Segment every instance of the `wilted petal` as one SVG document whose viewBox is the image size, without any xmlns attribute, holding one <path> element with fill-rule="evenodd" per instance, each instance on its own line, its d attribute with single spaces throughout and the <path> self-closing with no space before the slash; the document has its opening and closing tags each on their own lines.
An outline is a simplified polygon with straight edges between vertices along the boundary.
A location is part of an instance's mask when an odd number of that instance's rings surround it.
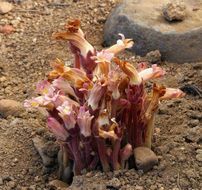
<svg viewBox="0 0 202 190">
<path fill-rule="evenodd" d="M 116 58 L 113 59 L 118 66 L 119 64 L 120 69 L 128 76 L 130 80 L 130 84 L 133 85 L 137 85 L 141 84 L 142 80 L 141 77 L 133 65 L 130 64 L 126 61 L 122 61 Z"/>
<path fill-rule="evenodd" d="M 92 84 L 88 77 L 86 76 L 84 72 L 79 69 L 75 68 L 66 68 L 65 72 L 61 75 L 63 77 L 73 84 L 76 88 L 81 89 L 79 88 L 84 88 L 84 84 L 88 84 L 88 89 L 92 88 Z"/>
<path fill-rule="evenodd" d="M 173 98 L 178 98 L 186 96 L 185 95 L 185 93 L 179 89 L 170 88 L 166 88 L 166 92 L 165 92 L 164 96 L 163 96 L 159 99 L 162 100 Z"/>
<path fill-rule="evenodd" d="M 110 125 L 109 124 L 109 117 L 107 111 L 108 110 L 103 110 L 101 111 L 100 112 L 97 120 L 98 126 Z"/>
<path fill-rule="evenodd" d="M 75 68 L 71 68 L 66 66 L 59 60 L 57 60 L 57 63 L 52 63 L 51 66 L 53 67 L 54 71 L 49 72 L 46 76 L 47 76 L 47 78 L 51 80 L 56 79 L 60 77 L 62 77 L 72 84 L 75 87 L 79 89 L 82 88 L 84 83 L 88 83 L 88 88 L 91 88 L 92 86 L 91 82 L 90 80 L 82 70 Z"/>
<path fill-rule="evenodd" d="M 96 66 L 96 63 L 91 58 L 91 57 L 96 55 L 96 49 L 86 40 L 81 32 L 59 32 L 61 33 L 56 33 L 52 35 L 55 37 L 57 38 L 55 39 L 67 40 L 69 41 L 71 45 L 71 49 L 73 53 L 74 53 L 80 57 L 80 62 L 84 70 L 88 73 L 92 72 Z"/>
<path fill-rule="evenodd" d="M 160 98 L 161 98 L 165 95 L 166 91 L 166 88 L 163 86 L 157 86 L 154 82 L 153 87 L 153 89 L 149 97 L 150 101 L 150 102 L 147 108 L 145 115 L 147 120 L 150 120 L 155 112 L 158 108 L 159 106 L 159 102 Z"/>
<path fill-rule="evenodd" d="M 70 32 L 63 32 L 63 31 L 59 33 L 55 33 L 54 32 L 53 37 L 56 37 L 57 40 L 67 40 L 69 41 L 80 50 L 81 56 L 82 54 L 85 58 L 90 50 L 93 54 L 94 50 L 93 46 L 89 43 L 88 42 L 80 33 Z"/>
<path fill-rule="evenodd" d="M 69 136 L 68 132 L 64 129 L 64 128 L 55 118 L 51 117 L 50 116 L 47 120 L 49 129 L 54 133 L 59 141 L 66 141 Z"/>
<path fill-rule="evenodd" d="M 66 26 L 64 28 L 69 30 L 69 31 L 73 33 L 73 32 L 77 33 L 75 32 L 81 32 L 79 31 L 80 27 L 79 29 L 80 23 L 81 22 L 77 19 L 73 20 L 75 21 L 68 21 Z M 83 35 L 84 35 L 82 31 L 81 33 Z"/>
<path fill-rule="evenodd" d="M 140 72 L 139 71 L 139 75 L 142 77 L 143 81 L 145 81 L 156 78 L 160 78 L 164 76 L 166 73 L 161 67 L 157 67 L 157 65 L 152 65 L 152 68 L 145 69 Z"/>
<path fill-rule="evenodd" d="M 91 120 L 92 120 L 94 116 L 91 116 L 89 112 L 90 111 L 85 111 L 85 107 L 83 106 L 81 106 L 79 110 L 79 112 L 77 118 L 77 122 L 80 128 L 80 131 L 83 136 L 87 137 L 91 135 Z"/>
<path fill-rule="evenodd" d="M 75 110 L 72 104 L 71 104 L 67 101 L 65 101 L 62 105 L 57 107 L 58 112 L 59 110 L 59 115 L 63 120 L 65 124 L 65 126 L 67 129 L 68 130 L 69 130 L 75 127 L 76 121 L 76 115 Z"/>
<path fill-rule="evenodd" d="M 101 137 L 105 139 L 110 139 L 114 140 L 118 139 L 118 138 L 114 131 L 106 131 L 99 129 L 99 137 Z"/>
<path fill-rule="evenodd" d="M 101 137 L 105 139 L 109 139 L 114 140 L 118 139 L 118 137 L 116 133 L 115 132 L 115 128 L 119 126 L 118 125 L 117 123 L 113 123 L 110 127 L 109 130 L 105 130 L 101 128 L 103 127 L 99 127 L 99 137 Z"/>
<path fill-rule="evenodd" d="M 104 50 L 109 53 L 114 53 L 115 56 L 127 48 L 132 48 L 134 43 L 132 40 L 133 39 L 125 39 L 124 35 L 122 34 L 118 34 L 122 37 L 121 41 L 120 39 L 116 42 L 118 43 L 112 46 L 108 49 Z"/>
</svg>

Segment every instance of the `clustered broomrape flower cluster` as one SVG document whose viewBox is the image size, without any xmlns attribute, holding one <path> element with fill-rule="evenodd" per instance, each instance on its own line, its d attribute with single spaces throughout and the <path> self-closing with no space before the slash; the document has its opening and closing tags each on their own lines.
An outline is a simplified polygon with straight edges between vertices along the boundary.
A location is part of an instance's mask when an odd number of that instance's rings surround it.
<svg viewBox="0 0 202 190">
<path fill-rule="evenodd" d="M 70 20 L 65 27 L 66 31 L 53 34 L 56 39 L 69 41 L 70 48 L 75 57 L 75 67 L 71 68 L 67 66 L 58 59 L 56 63 L 51 63 L 53 70 L 46 75 L 47 79 L 41 82 L 37 85 L 37 92 L 41 96 L 25 101 L 25 106 L 30 107 L 45 108 L 46 112 L 47 121 L 49 129 L 56 135 L 57 139 L 61 144 L 64 155 L 74 161 L 74 174 L 79 175 L 83 169 L 92 170 L 96 169 L 98 165 L 102 165 L 103 171 L 115 170 L 120 169 L 125 167 L 125 163 L 131 155 L 134 148 L 141 146 L 146 146 L 151 148 L 151 141 L 155 115 L 159 106 L 159 102 L 166 99 L 178 97 L 183 97 L 184 93 L 178 89 L 167 88 L 153 84 L 153 89 L 151 93 L 147 94 L 144 83 L 151 79 L 163 77 L 166 72 L 156 65 L 152 65 L 152 68 L 147 68 L 146 63 L 139 63 L 137 71 L 135 67 L 126 61 L 120 60 L 115 56 L 124 50 L 133 46 L 133 41 L 130 39 L 125 39 L 124 35 L 120 34 L 122 39 L 118 39 L 117 44 L 99 52 L 86 40 L 86 36 L 79 27 L 80 21 L 76 20 L 72 22 Z M 115 70 L 111 69 L 112 60 L 117 66 Z"/>
</svg>

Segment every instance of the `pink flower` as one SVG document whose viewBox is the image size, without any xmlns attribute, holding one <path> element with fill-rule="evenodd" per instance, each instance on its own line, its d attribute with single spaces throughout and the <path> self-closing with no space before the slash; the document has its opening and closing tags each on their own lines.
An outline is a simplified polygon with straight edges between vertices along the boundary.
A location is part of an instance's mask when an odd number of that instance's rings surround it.
<svg viewBox="0 0 202 190">
<path fill-rule="evenodd" d="M 175 98 L 184 97 L 185 95 L 185 93 L 179 89 L 170 88 L 166 88 L 166 94 L 165 92 L 164 96 L 161 97 L 160 100 L 170 99 L 171 98 Z"/>
<path fill-rule="evenodd" d="M 36 89 L 36 93 L 41 94 L 39 95 L 49 96 L 53 96 L 54 94 L 55 89 L 53 87 L 47 80 L 46 80 L 39 82 L 37 85 Z"/>
<path fill-rule="evenodd" d="M 34 107 L 37 108 L 42 107 L 46 108 L 46 109 L 51 111 L 52 109 L 53 111 L 54 105 L 52 102 L 53 101 L 47 100 L 43 97 L 45 96 L 40 96 L 38 97 L 27 100 L 25 100 L 24 106 L 30 108 Z"/>
<path fill-rule="evenodd" d="M 58 113 L 59 115 L 63 120 L 65 124 L 66 129 L 69 130 L 74 128 L 76 123 L 76 107 L 75 109 L 74 105 L 71 104 L 67 101 L 65 101 L 62 105 L 57 107 L 57 110 L 60 112 Z"/>
<path fill-rule="evenodd" d="M 94 116 L 91 116 L 89 112 L 90 111 L 85 111 L 85 107 L 83 106 L 81 106 L 79 110 L 79 112 L 77 118 L 77 122 L 80 128 L 80 131 L 83 136 L 87 137 L 91 136 L 91 120 L 92 120 Z"/>
<path fill-rule="evenodd" d="M 147 63 L 146 62 L 142 62 L 138 64 L 138 72 L 140 72 L 146 69 L 147 69 Z"/>
<path fill-rule="evenodd" d="M 145 69 L 139 72 L 140 77 L 142 77 L 143 81 L 145 81 L 156 78 L 160 78 L 164 76 L 166 73 L 164 70 L 161 69 L 163 68 L 157 67 L 156 63 L 155 65 L 152 65 L 152 68 Z"/>
<path fill-rule="evenodd" d="M 60 77 L 56 79 L 52 82 L 53 87 L 54 87 L 61 90 L 66 94 L 70 95 L 77 99 L 77 97 L 73 89 L 67 80 L 61 77 Z"/>
<path fill-rule="evenodd" d="M 110 63 L 110 62 L 112 59 L 114 55 L 114 53 L 107 52 L 106 50 L 102 50 L 101 52 L 98 52 L 96 56 L 91 57 L 93 60 L 94 58 L 96 63 L 106 62 Z"/>
<path fill-rule="evenodd" d="M 47 120 L 49 129 L 54 133 L 59 141 L 66 141 L 69 136 L 68 132 L 67 132 L 63 126 L 54 118 L 53 117 L 49 117 Z"/>
<path fill-rule="evenodd" d="M 125 39 L 125 36 L 124 35 L 119 33 L 119 35 L 120 35 L 122 39 L 117 40 L 117 44 L 116 44 L 105 50 L 105 51 L 109 53 L 113 53 L 115 56 L 127 48 L 132 48 L 134 43 L 132 40 L 133 39 Z"/>
<path fill-rule="evenodd" d="M 99 76 L 104 75 L 106 78 L 111 69 L 110 68 L 110 62 L 114 55 L 113 53 L 109 53 L 104 50 L 101 50 L 103 51 L 97 53 L 97 56 L 93 56 L 90 58 L 96 61 L 94 62 L 98 64 L 97 65 L 95 69 L 93 74 L 97 76 Z"/>
<path fill-rule="evenodd" d="M 91 106 L 92 109 L 95 110 L 98 108 L 98 105 L 100 101 L 106 90 L 106 86 L 104 82 L 104 84 L 101 84 L 98 80 L 94 85 L 92 89 L 89 92 L 89 96 L 87 102 L 88 102 L 88 106 Z"/>
</svg>

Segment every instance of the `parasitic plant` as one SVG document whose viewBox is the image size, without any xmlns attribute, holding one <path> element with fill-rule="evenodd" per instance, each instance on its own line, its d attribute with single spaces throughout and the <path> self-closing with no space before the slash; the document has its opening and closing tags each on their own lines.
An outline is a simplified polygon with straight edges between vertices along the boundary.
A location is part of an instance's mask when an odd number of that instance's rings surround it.
<svg viewBox="0 0 202 190">
<path fill-rule="evenodd" d="M 115 56 L 124 50 L 133 46 L 133 39 L 125 39 L 124 35 L 120 34 L 121 37 L 116 44 L 99 52 L 86 40 L 86 36 L 79 27 L 80 23 L 78 19 L 72 22 L 70 20 L 65 27 L 66 31 L 52 34 L 58 40 L 69 40 L 70 48 L 75 57 L 74 67 L 68 67 L 63 62 L 58 59 L 56 63 L 50 63 L 53 70 L 46 74 L 46 79 L 37 85 L 37 92 L 41 96 L 25 101 L 25 107 L 39 107 L 45 109 L 48 127 L 56 136 L 58 141 L 61 145 L 65 166 L 68 159 L 73 161 L 74 165 L 74 174 L 79 175 L 83 169 L 90 170 L 94 170 L 101 164 L 103 171 L 115 170 L 124 168 L 127 161 L 133 152 L 134 148 L 141 146 L 151 147 L 152 136 L 155 116 L 159 106 L 159 102 L 165 99 L 183 97 L 184 93 L 178 89 L 167 88 L 153 84 L 153 88 L 151 92 L 147 93 L 144 83 L 151 79 L 163 77 L 166 73 L 161 68 L 155 65 L 148 69 L 146 63 L 139 63 L 137 71 L 134 66 L 127 61 L 119 59 Z M 113 70 L 111 66 L 112 62 L 118 66 Z"/>
</svg>

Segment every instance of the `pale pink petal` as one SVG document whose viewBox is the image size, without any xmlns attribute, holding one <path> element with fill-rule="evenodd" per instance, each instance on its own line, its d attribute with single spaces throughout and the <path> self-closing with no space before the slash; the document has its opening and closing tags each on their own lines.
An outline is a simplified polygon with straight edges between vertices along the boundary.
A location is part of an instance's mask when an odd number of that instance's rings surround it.
<svg viewBox="0 0 202 190">
<path fill-rule="evenodd" d="M 92 120 L 94 116 L 91 116 L 89 112 L 90 111 L 85 111 L 85 107 L 83 106 L 81 106 L 79 110 L 79 112 L 77 118 L 77 122 L 80 128 L 80 131 L 83 136 L 87 137 L 91 135 L 91 120 Z"/>
<path fill-rule="evenodd" d="M 68 132 L 64 129 L 64 128 L 55 118 L 49 117 L 47 120 L 48 124 L 48 128 L 55 134 L 58 140 L 62 141 L 66 141 L 69 136 Z"/>
<path fill-rule="evenodd" d="M 163 97 L 160 98 L 160 100 L 163 100 L 173 98 L 178 98 L 186 96 L 185 95 L 185 93 L 179 89 L 170 88 L 166 88 L 166 92 Z"/>
</svg>

